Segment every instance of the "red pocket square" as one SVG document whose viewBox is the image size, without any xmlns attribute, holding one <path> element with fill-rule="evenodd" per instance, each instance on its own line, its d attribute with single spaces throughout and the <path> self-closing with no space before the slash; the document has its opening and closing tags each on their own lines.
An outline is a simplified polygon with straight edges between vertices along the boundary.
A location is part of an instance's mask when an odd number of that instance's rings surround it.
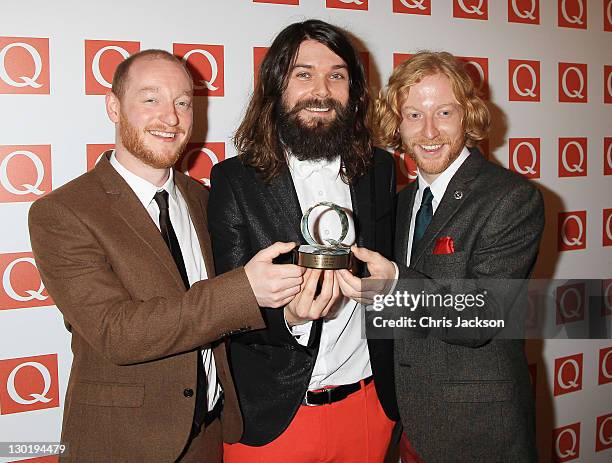
<svg viewBox="0 0 612 463">
<path fill-rule="evenodd" d="M 455 252 L 453 239 L 448 236 L 437 238 L 432 254 L 451 254 Z"/>
</svg>

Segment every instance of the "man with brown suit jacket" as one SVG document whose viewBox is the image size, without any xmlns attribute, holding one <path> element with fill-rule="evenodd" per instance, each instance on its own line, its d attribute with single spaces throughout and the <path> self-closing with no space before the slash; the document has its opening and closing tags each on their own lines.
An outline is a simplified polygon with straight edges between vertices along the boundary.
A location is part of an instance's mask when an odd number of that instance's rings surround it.
<svg viewBox="0 0 612 463">
<path fill-rule="evenodd" d="M 265 327 L 259 306 L 283 307 L 298 292 L 303 270 L 293 265 L 272 265 L 272 258 L 293 248 L 293 243 L 277 243 L 262 251 L 244 266 L 215 279 L 206 213 L 208 193 L 201 185 L 171 168 L 189 138 L 192 125 L 192 81 L 179 59 L 162 50 L 150 50 L 132 56 L 118 67 L 106 103 L 107 113 L 116 126 L 116 152 L 106 153 L 94 169 L 32 204 L 29 221 L 33 251 L 45 285 L 59 308 L 72 335 L 73 362 L 65 403 L 62 440 L 70 448 L 63 461 L 94 462 L 197 462 L 221 461 L 221 432 L 227 441 L 236 441 L 242 433 L 242 424 L 223 342 L 216 341 L 234 332 Z"/>
</svg>

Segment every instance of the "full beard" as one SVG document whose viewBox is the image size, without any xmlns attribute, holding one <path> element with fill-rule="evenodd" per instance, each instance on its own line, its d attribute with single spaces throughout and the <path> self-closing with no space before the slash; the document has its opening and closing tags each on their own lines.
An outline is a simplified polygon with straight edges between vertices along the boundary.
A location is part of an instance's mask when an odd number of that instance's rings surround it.
<svg viewBox="0 0 612 463">
<path fill-rule="evenodd" d="M 122 144 L 128 152 L 148 166 L 158 169 L 165 169 L 171 167 L 176 163 L 184 149 L 190 137 L 186 136 L 183 142 L 172 152 L 168 154 L 158 153 L 147 147 L 143 139 L 144 133 L 141 133 L 130 123 L 125 115 L 121 114 L 120 121 L 120 135 Z M 146 127 L 145 132 L 151 130 L 167 131 L 166 127 L 155 126 L 155 127 Z M 185 132 L 179 131 L 177 136 Z"/>
<path fill-rule="evenodd" d="M 439 136 L 434 139 L 418 138 L 414 138 L 408 139 L 404 146 L 405 152 L 413 159 L 420 171 L 430 175 L 437 175 L 443 172 L 455 161 L 462 151 L 464 144 L 464 138 L 453 143 L 449 137 Z M 435 159 L 424 159 L 415 154 L 414 147 L 418 145 L 439 145 L 445 145 L 449 147 L 448 153 L 442 157 Z"/>
<path fill-rule="evenodd" d="M 339 156 L 345 156 L 352 151 L 352 145 L 354 129 L 354 114 L 336 100 L 328 98 L 326 99 L 312 99 L 300 101 L 289 111 L 283 103 L 279 109 L 277 119 L 277 126 L 279 137 L 283 144 L 297 159 L 314 161 L 323 160 L 331 161 Z M 334 109 L 335 117 L 330 121 L 318 120 L 314 119 L 313 123 L 309 124 L 300 119 L 299 112 L 304 109 L 313 107 L 328 107 Z"/>
</svg>

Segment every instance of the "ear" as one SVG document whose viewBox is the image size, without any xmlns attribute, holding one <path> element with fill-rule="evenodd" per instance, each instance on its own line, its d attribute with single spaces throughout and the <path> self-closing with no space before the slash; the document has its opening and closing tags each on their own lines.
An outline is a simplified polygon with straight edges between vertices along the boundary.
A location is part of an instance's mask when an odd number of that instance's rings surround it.
<svg viewBox="0 0 612 463">
<path fill-rule="evenodd" d="M 119 122 L 120 116 L 120 101 L 118 97 L 112 92 L 108 92 L 105 98 L 105 102 L 107 114 L 110 120 L 115 124 Z"/>
</svg>

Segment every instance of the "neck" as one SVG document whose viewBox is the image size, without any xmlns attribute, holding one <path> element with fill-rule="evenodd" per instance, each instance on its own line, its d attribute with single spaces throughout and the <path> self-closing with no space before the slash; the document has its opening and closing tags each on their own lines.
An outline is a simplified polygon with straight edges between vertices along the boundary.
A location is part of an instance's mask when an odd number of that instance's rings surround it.
<svg viewBox="0 0 612 463">
<path fill-rule="evenodd" d="M 169 176 L 169 168 L 158 169 L 144 163 L 117 142 L 115 152 L 115 156 L 118 162 L 131 172 L 140 177 L 146 180 L 152 184 L 159 187 L 163 185 L 167 180 Z"/>
</svg>

